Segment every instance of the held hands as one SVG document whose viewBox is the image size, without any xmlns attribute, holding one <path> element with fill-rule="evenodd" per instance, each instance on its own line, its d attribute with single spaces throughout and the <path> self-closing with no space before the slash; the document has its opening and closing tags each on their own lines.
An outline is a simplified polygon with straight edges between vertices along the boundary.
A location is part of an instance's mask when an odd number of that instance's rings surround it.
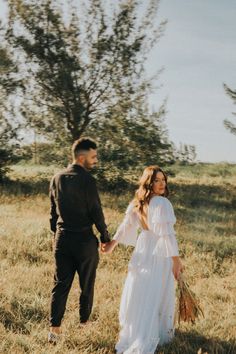
<svg viewBox="0 0 236 354">
<path fill-rule="evenodd" d="M 102 243 L 101 246 L 101 253 L 106 254 L 111 254 L 113 250 L 116 246 L 118 244 L 117 241 L 113 240 L 111 241 L 106 243 Z"/>
<path fill-rule="evenodd" d="M 184 268 L 184 267 L 179 257 L 172 257 L 173 262 L 172 271 L 174 276 L 176 280 L 178 280 L 181 273 L 183 272 Z"/>
</svg>

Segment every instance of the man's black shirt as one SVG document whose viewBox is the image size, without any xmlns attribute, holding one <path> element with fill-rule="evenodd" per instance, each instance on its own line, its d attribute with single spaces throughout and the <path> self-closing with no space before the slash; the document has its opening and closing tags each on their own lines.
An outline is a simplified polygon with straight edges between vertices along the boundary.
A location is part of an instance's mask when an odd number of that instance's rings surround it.
<svg viewBox="0 0 236 354">
<path fill-rule="evenodd" d="M 50 220 L 51 230 L 55 233 L 57 228 L 75 232 L 82 232 L 87 229 L 91 228 L 94 223 L 101 236 L 101 243 L 109 242 L 110 239 L 105 222 L 100 200 L 97 189 L 95 178 L 81 166 L 74 164 L 69 166 L 66 170 L 55 175 L 52 179 L 50 184 L 51 216 Z"/>
</svg>

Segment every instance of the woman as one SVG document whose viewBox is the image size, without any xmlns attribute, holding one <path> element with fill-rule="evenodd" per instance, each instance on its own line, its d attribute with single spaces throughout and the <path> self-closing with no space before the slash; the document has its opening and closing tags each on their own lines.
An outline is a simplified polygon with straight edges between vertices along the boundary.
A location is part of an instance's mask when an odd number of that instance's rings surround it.
<svg viewBox="0 0 236 354">
<path fill-rule="evenodd" d="M 167 177 L 159 166 L 148 166 L 144 171 L 134 198 L 128 207 L 124 219 L 111 242 L 104 246 L 104 252 L 111 253 L 118 243 L 135 246 L 128 268 L 128 272 L 121 299 L 119 317 L 121 329 L 116 349 L 118 354 L 122 353 L 127 354 L 133 353 L 138 354 L 153 354 L 157 346 L 170 341 L 174 334 L 174 313 L 175 297 L 174 278 L 178 279 L 183 267 L 179 258 L 178 247 L 173 226 L 176 220 L 172 206 L 168 198 Z M 138 237 L 138 229 L 141 231 Z"/>
</svg>

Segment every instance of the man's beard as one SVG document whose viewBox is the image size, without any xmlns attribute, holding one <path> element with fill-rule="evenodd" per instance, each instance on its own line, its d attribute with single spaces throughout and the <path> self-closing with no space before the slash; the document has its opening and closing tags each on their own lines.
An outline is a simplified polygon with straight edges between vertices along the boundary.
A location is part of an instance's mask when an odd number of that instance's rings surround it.
<svg viewBox="0 0 236 354">
<path fill-rule="evenodd" d="M 86 160 L 84 163 L 84 165 L 85 169 L 90 170 L 91 170 L 97 165 L 94 163 L 92 164 L 87 162 Z"/>
</svg>

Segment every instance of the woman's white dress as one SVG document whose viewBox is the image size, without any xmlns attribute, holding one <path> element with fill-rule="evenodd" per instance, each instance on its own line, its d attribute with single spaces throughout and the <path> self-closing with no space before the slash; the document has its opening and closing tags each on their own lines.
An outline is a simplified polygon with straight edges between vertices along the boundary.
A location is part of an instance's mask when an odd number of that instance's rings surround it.
<svg viewBox="0 0 236 354">
<path fill-rule="evenodd" d="M 114 237 L 118 242 L 127 245 L 133 245 L 135 248 L 128 266 L 128 274 L 125 282 L 121 299 L 119 318 L 121 330 L 120 329 L 119 340 L 116 346 L 117 353 L 132 354 L 153 354 L 158 344 L 162 344 L 171 340 L 174 334 L 174 317 L 175 297 L 174 278 L 172 272 L 172 256 L 178 256 L 178 247 L 173 226 L 176 221 L 172 205 L 167 198 L 160 196 L 153 196 L 149 204 L 148 209 L 147 225 L 149 230 L 143 230 L 137 214 L 133 209 L 132 203 L 128 206 L 125 217 L 118 229 Z M 141 234 L 137 234 L 141 228 Z"/>
</svg>

